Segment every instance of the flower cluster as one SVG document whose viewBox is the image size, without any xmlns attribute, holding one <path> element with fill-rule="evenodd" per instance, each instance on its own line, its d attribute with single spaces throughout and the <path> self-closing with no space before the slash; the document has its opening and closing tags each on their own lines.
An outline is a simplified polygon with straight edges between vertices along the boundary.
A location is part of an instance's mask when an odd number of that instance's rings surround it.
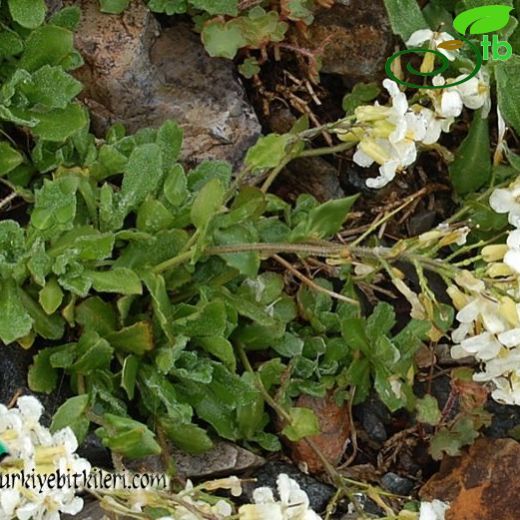
<svg viewBox="0 0 520 520">
<path fill-rule="evenodd" d="M 478 382 L 490 382 L 493 386 L 492 396 L 496 401 L 506 404 L 520 405 L 520 306 L 516 302 L 520 293 L 517 280 L 513 284 L 508 278 L 497 280 L 495 286 L 500 291 L 492 295 L 487 292 L 484 282 L 475 278 L 471 273 L 467 272 L 456 279 L 457 286 L 452 286 L 447 290 L 459 312 L 456 317 L 460 325 L 453 333 L 452 338 L 455 344 L 451 350 L 452 357 L 456 359 L 467 357 L 473 357 L 483 365 L 484 369 L 474 374 L 474 380 Z M 497 260 L 504 256 L 504 249 L 500 246 L 492 246 L 483 250 L 484 258 Z M 496 271 L 502 269 L 498 263 L 492 263 L 487 270 Z M 502 263 L 503 268 L 510 271 L 508 267 Z"/>
<path fill-rule="evenodd" d="M 363 167 L 370 167 L 376 162 L 379 166 L 379 177 L 367 179 L 367 186 L 376 189 L 382 188 L 394 179 L 397 172 L 405 169 L 416 161 L 419 146 L 428 146 L 436 143 L 443 132 L 449 132 L 452 124 L 465 107 L 473 110 L 482 109 L 482 117 L 488 117 L 491 105 L 488 74 L 482 69 L 477 76 L 460 85 L 450 87 L 449 83 L 454 83 L 465 77 L 465 73 L 455 78 L 446 80 L 440 76 L 434 76 L 433 84 L 437 86 L 447 85 L 444 89 L 425 90 L 423 96 L 429 107 L 416 103 L 410 106 L 407 98 L 394 81 L 387 79 L 382 82 L 391 97 L 391 106 L 381 106 L 377 102 L 372 106 L 360 106 L 355 111 L 356 125 L 353 129 L 343 130 L 340 126 L 335 130 L 341 140 L 348 142 L 359 142 L 353 158 L 355 163 Z M 420 30 L 412 34 L 407 44 L 411 48 L 427 42 L 431 49 L 437 49 L 440 44 L 453 39 L 448 33 L 434 33 L 429 30 Z M 431 72 L 434 66 L 429 53 L 427 54 L 422 68 Z M 454 60 L 454 52 L 442 48 L 438 49 L 451 60 Z"/>
<path fill-rule="evenodd" d="M 272 489 L 265 487 L 257 488 L 254 492 L 253 496 L 254 504 L 248 504 L 239 508 L 239 516 L 240 520 L 321 520 L 319 516 L 311 509 L 308 496 L 300 487 L 297 482 L 292 479 L 285 474 L 280 474 L 277 480 L 277 488 L 279 500 L 276 500 Z"/>
<path fill-rule="evenodd" d="M 5 474 L 18 473 L 23 470 L 25 474 L 48 475 L 59 470 L 61 474 L 90 472 L 90 463 L 75 454 L 77 447 L 76 437 L 70 428 L 66 428 L 53 434 L 46 428 L 40 424 L 43 408 L 40 402 L 32 396 L 23 396 L 18 399 L 16 407 L 10 409 L 0 404 L 0 441 L 7 447 L 8 455 L 0 464 L 0 473 Z M 17 478 L 17 487 L 0 488 L 0 519 L 37 520 L 58 520 L 61 513 L 76 514 L 83 509 L 83 500 L 76 496 L 76 490 L 71 488 L 56 489 L 57 486 L 38 483 L 38 490 L 26 488 Z"/>
</svg>

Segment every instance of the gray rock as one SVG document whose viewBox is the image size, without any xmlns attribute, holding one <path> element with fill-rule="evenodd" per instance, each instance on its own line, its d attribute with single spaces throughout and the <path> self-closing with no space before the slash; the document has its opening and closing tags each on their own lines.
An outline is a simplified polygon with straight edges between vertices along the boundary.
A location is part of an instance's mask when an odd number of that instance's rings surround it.
<svg viewBox="0 0 520 520">
<path fill-rule="evenodd" d="M 402 477 L 393 472 L 389 472 L 384 475 L 381 479 L 381 484 L 383 488 L 392 493 L 404 496 L 406 496 L 410 494 L 414 487 L 414 482 L 408 478 Z"/>
<path fill-rule="evenodd" d="M 321 482 L 313 477 L 300 472 L 296 467 L 280 462 L 270 461 L 253 475 L 257 482 L 244 485 L 245 495 L 248 501 L 252 501 L 252 497 L 254 489 L 265 486 L 269 487 L 276 491 L 277 488 L 276 481 L 279 475 L 284 473 L 296 481 L 307 494 L 309 498 L 311 508 L 318 513 L 322 512 L 326 509 L 327 505 L 335 493 L 335 488 Z"/>
<path fill-rule="evenodd" d="M 384 75 L 384 67 L 386 60 L 391 54 L 394 40 L 384 5 L 382 0 L 337 0 L 331 8 L 317 10 L 314 22 L 309 28 L 301 44 L 317 51 L 323 50 L 321 72 L 338 74 L 346 77 L 349 82 L 366 81 L 373 81 Z"/>
<path fill-rule="evenodd" d="M 369 438 L 379 443 L 383 443 L 387 440 L 388 436 L 385 425 L 390 423 L 391 419 L 391 416 L 386 407 L 377 397 L 372 396 L 364 402 L 356 407 L 354 411 L 354 415 L 361 423 Z"/>
<path fill-rule="evenodd" d="M 208 452 L 198 455 L 191 455 L 170 447 L 170 452 L 178 475 L 187 478 L 206 478 L 229 475 L 260 467 L 265 463 L 265 459 L 232 443 L 221 441 L 216 441 L 214 447 Z M 152 456 L 133 461 L 125 461 L 125 465 L 134 472 L 164 473 L 166 468 L 162 456 Z"/>
<path fill-rule="evenodd" d="M 235 75 L 233 62 L 227 60 L 210 58 L 205 51 L 198 36 L 192 32 L 188 24 L 174 21 L 174 26 L 161 33 L 158 23 L 141 0 L 133 0 L 125 13 L 116 16 L 100 13 L 97 0 L 76 0 L 82 9 L 82 22 L 76 33 L 76 46 L 83 56 L 86 64 L 74 73 L 86 86 L 81 98 L 91 110 L 93 131 L 100 137 L 113 122 L 121 122 L 132 132 L 147 126 L 158 127 L 167 119 L 174 119 L 183 127 L 185 135 L 183 158 L 190 166 L 206 159 L 223 159 L 238 164 L 249 146 L 255 142 L 260 133 L 260 124 L 251 106 L 246 102 L 243 88 Z"/>
<path fill-rule="evenodd" d="M 304 157 L 292 161 L 282 173 L 276 183 L 274 189 L 278 195 L 287 200 L 295 200 L 301 193 L 310 193 L 321 202 L 325 202 L 329 200 L 344 197 L 345 193 L 340 185 L 337 169 L 325 160 L 319 157 Z"/>
</svg>

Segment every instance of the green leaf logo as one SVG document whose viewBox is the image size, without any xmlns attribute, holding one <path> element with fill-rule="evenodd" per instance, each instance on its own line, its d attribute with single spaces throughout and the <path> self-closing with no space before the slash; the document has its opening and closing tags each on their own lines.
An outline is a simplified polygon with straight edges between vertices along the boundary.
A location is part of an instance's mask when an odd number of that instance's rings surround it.
<svg viewBox="0 0 520 520">
<path fill-rule="evenodd" d="M 0 443 L 0 460 L 1 460 L 7 456 L 8 454 L 9 456 L 9 452 L 6 446 L 1 442 Z"/>
<path fill-rule="evenodd" d="M 454 27 L 460 34 L 465 34 L 470 27 L 469 34 L 481 34 L 488 33 L 500 30 L 508 24 L 510 17 L 510 13 L 514 7 L 503 5 L 490 5 L 475 8 L 465 11 L 458 15 L 454 21 Z"/>
</svg>

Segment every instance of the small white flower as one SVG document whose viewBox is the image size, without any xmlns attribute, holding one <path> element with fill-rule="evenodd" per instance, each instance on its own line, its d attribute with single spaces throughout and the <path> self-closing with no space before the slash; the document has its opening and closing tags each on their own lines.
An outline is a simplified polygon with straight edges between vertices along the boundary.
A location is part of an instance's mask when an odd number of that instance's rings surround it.
<svg viewBox="0 0 520 520">
<path fill-rule="evenodd" d="M 489 202 L 492 209 L 499 214 L 503 214 L 507 213 L 510 224 L 517 228 L 520 227 L 520 181 L 516 180 L 507 188 L 499 188 L 495 189 L 490 197 Z"/>
<path fill-rule="evenodd" d="M 419 47 L 426 42 L 428 42 L 431 49 L 437 50 L 447 57 L 449 61 L 454 61 L 456 58 L 456 52 L 441 48 L 437 48 L 440 44 L 449 41 L 453 41 L 454 39 L 451 35 L 445 32 L 437 33 L 439 32 L 434 32 L 428 29 L 422 29 L 414 32 L 406 43 L 407 47 Z"/>
<path fill-rule="evenodd" d="M 504 263 L 512 269 L 515 273 L 520 273 L 520 230 L 515 230 L 510 233 L 508 237 L 507 242 L 508 250 L 504 257 Z"/>
<path fill-rule="evenodd" d="M 277 489 L 280 500 L 276 501 L 272 490 L 266 487 L 258 488 L 253 492 L 253 499 L 255 503 L 241 506 L 239 510 L 239 516 L 240 520 L 322 520 L 310 507 L 309 499 L 306 493 L 300 487 L 298 483 L 285 474 L 280 474 L 277 480 Z"/>
<path fill-rule="evenodd" d="M 445 515 L 446 511 L 451 507 L 446 503 L 439 500 L 434 500 L 431 502 L 423 502 L 421 503 L 419 520 L 445 520 Z"/>
<path fill-rule="evenodd" d="M 469 80 L 455 87 L 456 91 L 459 93 L 464 106 L 472 110 L 483 109 L 482 114 L 482 118 L 487 118 L 491 109 L 491 102 L 489 76 L 485 69 L 481 69 L 477 75 Z M 468 75 L 464 74 L 452 80 L 456 82 L 463 79 Z"/>
</svg>

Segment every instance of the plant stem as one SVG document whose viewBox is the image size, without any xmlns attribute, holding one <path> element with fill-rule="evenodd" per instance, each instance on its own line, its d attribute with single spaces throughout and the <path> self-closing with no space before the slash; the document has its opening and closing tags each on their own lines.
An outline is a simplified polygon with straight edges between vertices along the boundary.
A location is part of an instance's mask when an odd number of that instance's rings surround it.
<svg viewBox="0 0 520 520">
<path fill-rule="evenodd" d="M 347 142 L 331 147 L 327 147 L 317 148 L 305 150 L 298 155 L 298 157 L 313 157 L 325 155 L 330 155 L 336 153 L 338 153 L 352 149 L 358 143 L 354 142 Z"/>
<path fill-rule="evenodd" d="M 317 292 L 321 292 L 335 299 L 358 306 L 361 304 L 356 300 L 352 299 L 323 287 L 304 275 L 295 268 L 288 262 L 277 254 L 274 254 L 273 258 L 291 272 L 296 277 L 300 280 L 306 285 Z"/>
</svg>

